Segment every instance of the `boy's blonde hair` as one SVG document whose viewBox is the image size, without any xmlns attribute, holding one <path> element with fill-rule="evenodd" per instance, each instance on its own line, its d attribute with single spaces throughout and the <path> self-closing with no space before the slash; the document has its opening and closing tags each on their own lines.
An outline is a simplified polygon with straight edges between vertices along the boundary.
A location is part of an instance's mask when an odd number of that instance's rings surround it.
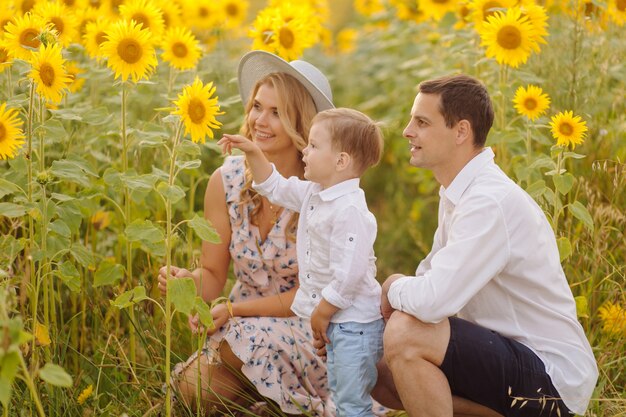
<svg viewBox="0 0 626 417">
<path fill-rule="evenodd" d="M 366 169 L 375 165 L 380 161 L 383 149 L 383 138 L 381 130 L 378 124 L 373 121 L 366 115 L 356 110 L 347 108 L 336 108 L 323 111 L 317 114 L 313 119 L 312 124 L 320 123 L 324 122 L 329 131 L 333 148 L 342 152 L 345 152 L 353 158 L 358 175 L 362 175 Z"/>
</svg>

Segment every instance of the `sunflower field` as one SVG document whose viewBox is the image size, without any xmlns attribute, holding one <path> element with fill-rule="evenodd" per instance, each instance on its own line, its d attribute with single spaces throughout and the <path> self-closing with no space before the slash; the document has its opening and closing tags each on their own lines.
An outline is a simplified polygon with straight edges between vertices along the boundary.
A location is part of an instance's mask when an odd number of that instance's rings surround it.
<svg viewBox="0 0 626 417">
<path fill-rule="evenodd" d="M 380 281 L 394 272 L 410 274 L 429 251 L 437 220 L 438 184 L 428 171 L 410 167 L 407 141 L 401 137 L 420 80 L 462 71 L 486 83 L 495 105 L 496 119 L 488 140 L 500 166 L 538 201 L 553 226 L 565 271 L 577 303 L 578 315 L 596 355 L 601 375 L 586 416 L 626 416 L 626 189 L 626 0 L 299 0 L 0 0 L 0 392 L 2 416 L 111 416 L 196 415 L 171 401 L 166 382 L 174 364 L 185 359 L 203 342 L 188 329 L 186 315 L 198 311 L 203 322 L 210 323 L 210 308 L 183 279 L 163 298 L 156 287 L 159 267 L 198 265 L 201 240 L 215 240 L 218 236 L 202 215 L 202 200 L 209 175 L 224 159 L 213 139 L 240 130 L 244 110 L 237 90 L 236 71 L 239 58 L 252 48 L 270 51 L 288 60 L 305 58 L 329 76 L 336 105 L 359 109 L 384 124 L 385 150 L 383 161 L 364 178 L 363 186 L 379 227 L 376 251 Z"/>
</svg>

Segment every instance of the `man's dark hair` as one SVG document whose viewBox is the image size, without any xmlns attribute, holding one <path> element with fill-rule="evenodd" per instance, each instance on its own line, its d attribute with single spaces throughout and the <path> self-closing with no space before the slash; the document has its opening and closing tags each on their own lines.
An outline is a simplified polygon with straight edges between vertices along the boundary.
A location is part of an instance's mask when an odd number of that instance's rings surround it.
<svg viewBox="0 0 626 417">
<path fill-rule="evenodd" d="M 474 146 L 481 149 L 486 141 L 487 135 L 493 123 L 494 115 L 492 104 L 488 93 L 484 85 L 472 77 L 463 74 L 442 77 L 425 81 L 419 84 L 419 91 L 424 94 L 433 94 L 440 95 L 440 111 L 449 129 L 461 120 L 469 120 L 474 136 Z"/>
</svg>

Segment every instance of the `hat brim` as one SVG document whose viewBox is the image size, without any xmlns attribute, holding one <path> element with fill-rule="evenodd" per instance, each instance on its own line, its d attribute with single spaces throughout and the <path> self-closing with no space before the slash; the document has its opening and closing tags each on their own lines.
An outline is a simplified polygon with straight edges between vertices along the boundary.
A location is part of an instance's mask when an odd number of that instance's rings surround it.
<svg viewBox="0 0 626 417">
<path fill-rule="evenodd" d="M 305 87 L 312 97 L 318 112 L 329 109 L 334 108 L 332 101 L 304 75 L 286 61 L 276 55 L 263 51 L 251 51 L 242 57 L 239 63 L 238 70 L 238 85 L 241 98 L 243 103 L 247 103 L 254 87 L 259 80 L 268 75 L 274 73 L 285 73 L 297 79 Z"/>
</svg>

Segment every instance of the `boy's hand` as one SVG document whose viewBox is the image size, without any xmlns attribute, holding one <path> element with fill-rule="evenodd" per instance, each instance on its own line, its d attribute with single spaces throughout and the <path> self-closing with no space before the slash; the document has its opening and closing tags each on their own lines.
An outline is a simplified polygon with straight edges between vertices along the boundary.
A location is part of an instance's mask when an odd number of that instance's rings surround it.
<svg viewBox="0 0 626 417">
<path fill-rule="evenodd" d="M 223 154 L 232 154 L 232 148 L 239 149 L 246 153 L 253 153 L 259 151 L 260 153 L 260 148 L 252 141 L 241 135 L 224 134 L 222 138 L 216 143 L 221 146 Z"/>
<path fill-rule="evenodd" d="M 313 312 L 311 318 L 311 325 L 314 339 L 322 341 L 329 344 L 331 343 L 327 335 L 327 330 L 331 317 L 340 309 L 323 299 Z"/>
</svg>

